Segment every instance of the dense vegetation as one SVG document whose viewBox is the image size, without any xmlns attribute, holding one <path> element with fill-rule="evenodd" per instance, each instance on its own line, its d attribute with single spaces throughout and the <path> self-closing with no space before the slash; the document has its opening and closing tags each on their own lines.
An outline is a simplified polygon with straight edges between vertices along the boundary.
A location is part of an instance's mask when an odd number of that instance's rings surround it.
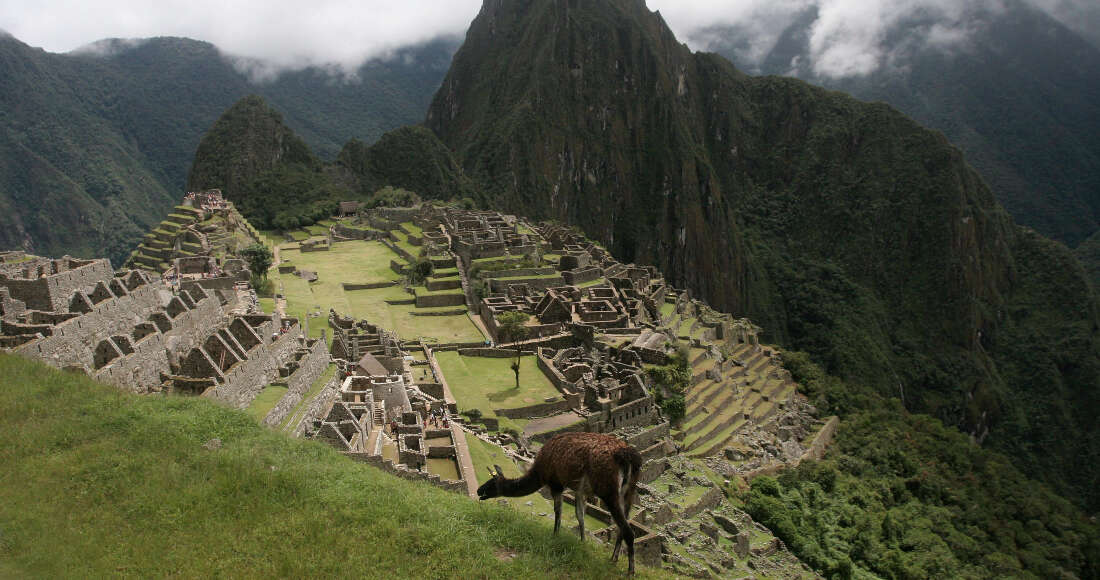
<svg viewBox="0 0 1100 580">
<path fill-rule="evenodd" d="M 928 416 L 908 413 L 896 399 L 886 400 L 871 391 L 826 375 L 802 353 L 785 353 L 785 361 L 799 381 L 826 411 L 845 413 L 835 444 L 822 462 L 807 462 L 778 476 L 757 478 L 744 498 L 747 510 L 788 544 L 799 557 L 829 578 L 881 577 L 886 578 L 1044 578 L 1067 577 L 1096 578 L 1100 573 L 1100 530 L 1065 499 L 1027 478 L 1004 456 L 973 445 L 966 436 Z"/>
<path fill-rule="evenodd" d="M 32 249 L 43 255 L 110 256 L 118 265 L 147 230 L 183 195 L 190 163 L 203 132 L 236 100 L 253 92 L 273 101 L 286 116 L 287 123 L 325 158 L 334 158 L 349 138 L 372 142 L 389 129 L 421 120 L 430 95 L 448 65 L 456 40 L 446 39 L 398 51 L 391 60 L 367 62 L 353 78 L 337 78 L 325 71 L 310 69 L 253 82 L 211 44 L 179 38 L 158 38 L 140 42 L 104 41 L 87 51 L 64 54 L 48 54 L 0 33 L 0 213 L 0 247 Z"/>
<path fill-rule="evenodd" d="M 664 365 L 655 365 L 647 366 L 646 371 L 655 388 L 654 398 L 671 424 L 676 425 L 682 420 L 686 412 L 685 394 L 691 385 L 692 373 L 686 351 L 679 351 Z"/>
<path fill-rule="evenodd" d="M 472 570 L 482 578 L 607 578 L 626 568 L 609 563 L 606 550 L 580 543 L 574 534 L 551 535 L 550 527 L 508 508 L 479 502 L 423 484 L 408 482 L 344 458 L 325 444 L 292 439 L 262 427 L 243 412 L 229 410 L 202 399 L 130 396 L 80 375 L 63 373 L 21 358 L 0 354 L 0 372 L 6 379 L 0 393 L 0 448 L 0 571 L 2 577 L 274 577 L 469 578 Z M 643 577 L 655 572 L 639 569 Z"/>
<path fill-rule="evenodd" d="M 261 97 L 251 95 L 239 101 L 226 111 L 200 141 L 188 180 L 187 189 L 193 191 L 220 188 L 241 199 L 245 199 L 245 187 L 262 175 L 277 168 L 288 167 L 299 173 L 317 172 L 321 164 L 303 141 L 286 126 L 280 113 L 268 107 Z"/>
<path fill-rule="evenodd" d="M 374 145 L 368 146 L 358 140 L 351 140 L 341 151 L 337 160 L 338 165 L 348 170 L 358 178 L 360 190 L 365 193 L 373 192 L 384 186 L 390 185 L 410 190 L 435 199 L 458 199 L 471 196 L 474 190 L 451 153 L 432 132 L 421 126 L 408 126 L 399 128 L 385 134 Z"/>
<path fill-rule="evenodd" d="M 1086 269 L 1088 275 L 1095 288 L 1100 288 L 1100 230 L 1099 230 L 1074 249 L 1074 253 Z"/>
<path fill-rule="evenodd" d="M 829 372 L 900 400 L 909 411 L 927 413 L 1004 453 L 1020 468 L 1091 510 L 1100 506 L 1100 425 L 1088 415 L 1096 411 L 1100 373 L 1100 323 L 1095 295 L 1068 251 L 1014 224 L 979 176 L 941 134 L 924 129 L 884 104 L 868 104 L 791 79 L 744 76 L 715 54 L 694 54 L 681 45 L 658 17 L 630 0 L 606 0 L 573 6 L 544 1 L 484 5 L 430 109 L 427 124 L 455 151 L 464 169 L 498 208 L 579 225 L 623 260 L 657 265 L 676 286 L 686 286 L 720 309 L 748 317 L 765 329 L 767 340 L 807 352 Z"/>
<path fill-rule="evenodd" d="M 283 121 L 282 115 L 257 96 L 249 96 L 230 107 L 204 136 L 196 153 L 188 181 L 190 189 L 222 188 L 225 194 L 251 222 L 259 228 L 286 230 L 308 225 L 333 215 L 340 201 L 362 201 L 368 208 L 382 205 L 407 206 L 422 199 L 468 199 L 473 190 L 451 154 L 430 131 L 422 127 L 402 127 L 384 135 L 375 145 L 369 146 L 358 140 L 349 141 L 334 163 L 324 163 Z"/>
</svg>

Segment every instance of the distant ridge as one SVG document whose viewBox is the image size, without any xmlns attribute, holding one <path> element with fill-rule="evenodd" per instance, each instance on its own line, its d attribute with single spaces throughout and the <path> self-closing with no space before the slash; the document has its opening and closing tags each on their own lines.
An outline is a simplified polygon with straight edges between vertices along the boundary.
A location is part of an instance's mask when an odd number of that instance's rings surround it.
<svg viewBox="0 0 1100 580">
<path fill-rule="evenodd" d="M 49 255 L 110 256 L 117 265 L 183 193 L 191 160 L 202 134 L 239 98 L 255 93 L 271 100 L 286 116 L 286 122 L 323 157 L 333 159 L 351 137 L 371 143 L 388 130 L 419 120 L 450 59 L 456 41 L 445 39 L 402 50 L 395 59 L 369 62 L 358 71 L 358 82 L 334 82 L 328 73 L 314 69 L 286 73 L 269 82 L 253 83 L 209 43 L 170 37 L 128 40 L 108 39 L 68 54 L 52 54 L 29 46 L 8 35 L 0 35 L 0 192 L 0 247 L 25 249 Z"/>
</svg>

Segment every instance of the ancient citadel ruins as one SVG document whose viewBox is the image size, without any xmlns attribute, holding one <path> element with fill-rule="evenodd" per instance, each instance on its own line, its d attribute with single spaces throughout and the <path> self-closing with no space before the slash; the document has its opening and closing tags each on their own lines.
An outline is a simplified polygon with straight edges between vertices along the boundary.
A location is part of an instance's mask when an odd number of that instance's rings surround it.
<svg viewBox="0 0 1100 580">
<path fill-rule="evenodd" d="M 335 310 L 290 317 L 280 300 L 265 314 L 248 283 L 250 271 L 234 254 L 245 244 L 264 240 L 217 191 L 192 194 L 133 252 L 126 269 L 114 270 L 106 260 L 50 259 L 10 252 L 0 253 L 0 348 L 62 368 L 78 371 L 137 394 L 170 393 L 205 397 L 246 410 L 271 385 L 280 387 L 281 398 L 261 418 L 269 426 L 324 441 L 352 458 L 395 474 L 473 496 L 479 482 L 471 446 L 490 445 L 522 466 L 552 434 L 569 430 L 613 432 L 639 448 L 645 460 L 641 503 L 634 515 L 639 561 L 697 575 L 790 565 L 794 558 L 767 531 L 725 503 L 722 489 L 734 476 L 768 472 L 821 453 L 837 423 L 818 419 L 781 365 L 777 350 L 760 345 L 753 324 L 716 312 L 672 286 L 653 268 L 619 263 L 607 251 L 567 227 L 552 223 L 532 224 L 514 216 L 433 206 L 360 210 L 346 203 L 324 233 L 281 245 L 285 256 L 293 250 L 301 264 L 284 259 L 273 268 L 315 282 L 318 274 L 305 269 L 312 253 L 373 243 L 389 249 L 393 279 L 369 284 L 343 284 L 345 292 L 384 288 L 397 292 L 388 302 L 417 310 L 413 316 L 468 317 L 482 333 L 482 341 L 448 342 L 405 336 L 372 320 L 357 320 Z M 473 411 L 452 389 L 440 357 L 455 360 L 513 359 L 525 357 L 550 386 L 541 400 Z M 691 377 L 684 396 L 684 418 L 671 426 L 660 403 L 671 395 L 655 384 L 650 369 L 668 364 L 686 354 Z M 512 311 L 528 314 L 523 341 L 501 345 L 501 315 Z M 421 284 L 410 282 L 410 271 L 426 261 L 433 270 Z"/>
</svg>

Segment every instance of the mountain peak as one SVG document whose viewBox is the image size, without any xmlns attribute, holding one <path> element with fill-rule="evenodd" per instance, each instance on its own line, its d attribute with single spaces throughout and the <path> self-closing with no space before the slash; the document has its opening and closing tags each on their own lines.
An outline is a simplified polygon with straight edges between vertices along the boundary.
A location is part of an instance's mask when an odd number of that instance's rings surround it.
<svg viewBox="0 0 1100 580">
<path fill-rule="evenodd" d="M 281 114 L 269 106 L 261 96 L 249 95 L 239 100 L 220 117 L 202 139 L 196 152 L 188 182 L 188 189 L 192 191 L 216 188 L 223 189 L 228 197 L 233 198 L 242 194 L 242 186 L 261 174 L 283 164 L 298 164 L 312 167 L 319 163 L 306 144 L 285 125 Z"/>
</svg>

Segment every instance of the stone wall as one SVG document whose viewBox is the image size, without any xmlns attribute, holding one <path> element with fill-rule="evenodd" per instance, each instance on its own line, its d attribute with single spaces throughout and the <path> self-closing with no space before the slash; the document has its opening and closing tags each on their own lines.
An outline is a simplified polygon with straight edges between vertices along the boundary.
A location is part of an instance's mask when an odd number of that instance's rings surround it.
<svg viewBox="0 0 1100 580">
<path fill-rule="evenodd" d="M 310 401 L 298 424 L 289 426 L 290 431 L 297 437 L 301 437 L 305 431 L 315 420 L 319 420 L 328 414 L 328 410 L 333 404 L 338 395 L 339 387 L 342 381 L 341 377 L 341 373 L 337 372 L 325 385 L 322 390 L 314 399 Z"/>
<path fill-rule="evenodd" d="M 441 294 L 417 295 L 415 299 L 415 305 L 418 307 L 433 307 L 456 306 L 462 306 L 466 304 L 465 296 L 459 292 L 452 294 Z"/>
<path fill-rule="evenodd" d="M 431 291 L 451 290 L 456 289 L 461 289 L 462 286 L 460 277 L 456 277 L 452 278 L 447 278 L 439 279 L 429 278 L 426 282 L 426 288 Z"/>
<path fill-rule="evenodd" d="M 579 406 L 580 400 L 579 394 L 575 393 L 575 385 L 564 377 L 553 364 L 552 360 L 548 359 L 540 352 L 536 352 L 536 363 L 538 367 L 557 389 L 568 399 L 572 398 L 575 406 Z"/>
<path fill-rule="evenodd" d="M 394 281 L 387 281 L 389 282 L 367 283 L 342 283 L 342 286 L 345 291 L 368 290 L 385 288 L 394 286 L 398 283 Z"/>
<path fill-rule="evenodd" d="M 526 418 L 547 416 L 571 410 L 568 400 L 562 400 L 541 403 L 518 408 L 508 409 L 492 409 L 497 416 L 514 419 L 519 418 Z"/>
<path fill-rule="evenodd" d="M 331 359 L 328 353 L 327 346 L 323 340 L 315 340 L 307 355 L 299 360 L 299 368 L 290 375 L 286 380 L 288 391 L 267 416 L 263 420 L 264 424 L 274 427 L 280 424 L 291 410 L 299 403 L 315 382 L 326 370 Z"/>
<path fill-rule="evenodd" d="M 704 511 L 712 509 L 720 504 L 724 498 L 724 494 L 719 487 L 711 487 L 696 503 L 684 509 L 681 516 L 684 519 L 690 518 Z"/>
<path fill-rule="evenodd" d="M 839 418 L 836 416 L 831 416 L 815 436 L 813 441 L 802 457 L 802 460 L 821 460 L 827 448 L 831 443 L 839 423 Z"/>
<path fill-rule="evenodd" d="M 480 277 L 489 279 L 494 278 L 519 277 L 550 276 L 557 274 L 557 270 L 550 267 L 544 268 L 524 268 L 507 270 L 485 271 L 479 273 Z"/>
<path fill-rule="evenodd" d="M 515 349 L 499 348 L 483 348 L 466 348 L 458 350 L 459 354 L 463 356 L 494 358 L 513 358 L 517 355 Z M 533 351 L 520 349 L 524 356 L 533 354 Z"/>
<path fill-rule="evenodd" d="M 603 274 L 599 268 L 587 268 L 589 269 L 565 271 L 561 274 L 566 284 L 573 285 L 577 285 L 599 279 Z"/>
<path fill-rule="evenodd" d="M 388 239 L 381 239 L 380 241 L 390 249 L 404 259 L 410 264 L 414 264 L 417 262 L 417 258 L 402 248 L 398 246 Z"/>
<path fill-rule="evenodd" d="M 333 232 L 338 236 L 344 238 L 360 240 L 377 240 L 387 236 L 387 232 L 382 231 L 351 228 L 339 223 L 331 226 Z"/>
<path fill-rule="evenodd" d="M 263 343 L 254 347 L 246 353 L 247 358 L 233 365 L 224 375 L 224 383 L 217 385 L 209 396 L 236 408 L 244 410 L 252 401 L 277 375 L 279 369 L 287 364 L 293 354 L 301 345 L 299 341 L 300 327 L 295 322 L 289 330 L 272 341 L 261 335 Z"/>
<path fill-rule="evenodd" d="M 380 456 L 363 453 L 348 452 L 344 454 L 352 459 L 380 469 L 403 479 L 413 481 L 421 481 L 448 491 L 466 495 L 467 491 L 466 483 L 462 481 L 443 480 L 437 475 L 415 470 L 411 470 L 403 465 L 396 465 L 391 461 L 384 459 Z"/>
<path fill-rule="evenodd" d="M 639 433 L 626 437 L 625 441 L 639 450 L 647 448 L 660 441 L 666 440 L 669 436 L 670 432 L 670 425 L 668 421 L 664 421 L 661 423 L 647 428 Z"/>
<path fill-rule="evenodd" d="M 564 285 L 564 280 L 560 275 L 555 277 L 539 278 L 526 278 L 515 280 L 500 279 L 496 278 L 487 279 L 490 285 L 490 292 L 495 293 L 501 293 L 506 292 L 509 284 L 525 284 L 532 290 L 544 291 L 549 288 L 559 287 Z"/>
<path fill-rule="evenodd" d="M 66 257 L 48 262 L 32 271 L 29 279 L 11 278 L 0 275 L 0 286 L 8 287 L 11 298 L 23 301 L 28 309 L 61 312 L 67 311 L 72 294 L 77 291 L 90 288 L 101 282 L 109 283 L 115 273 L 107 259 L 84 261 Z M 65 268 L 56 274 L 50 274 L 53 268 Z M 38 276 L 39 270 L 47 275 Z"/>
<path fill-rule="evenodd" d="M 656 406 L 653 401 L 652 397 L 645 397 L 617 407 L 611 410 L 607 419 L 608 424 L 614 429 L 631 426 L 648 425 L 652 424 L 654 419 L 657 415 Z"/>
<path fill-rule="evenodd" d="M 197 290 L 198 300 L 190 299 L 190 292 L 174 298 L 160 280 L 136 288 L 124 295 L 104 300 L 91 307 L 91 311 L 53 327 L 51 335 L 27 343 L 14 350 L 20 355 L 41 360 L 56 367 L 82 367 L 91 375 L 130 391 L 143 392 L 160 384 L 160 375 L 169 373 L 170 356 L 178 356 L 197 346 L 225 317 L 218 300 Z M 115 349 L 112 360 L 97 359 L 96 349 L 110 350 L 112 346 L 104 341 L 112 342 Z M 124 352 L 113 337 L 127 337 L 133 352 Z"/>
<path fill-rule="evenodd" d="M 240 281 L 237 277 L 223 276 L 221 277 L 200 279 L 183 281 L 181 284 L 181 289 L 186 290 L 190 292 L 196 285 L 206 290 L 232 290 L 238 281 Z"/>
</svg>

